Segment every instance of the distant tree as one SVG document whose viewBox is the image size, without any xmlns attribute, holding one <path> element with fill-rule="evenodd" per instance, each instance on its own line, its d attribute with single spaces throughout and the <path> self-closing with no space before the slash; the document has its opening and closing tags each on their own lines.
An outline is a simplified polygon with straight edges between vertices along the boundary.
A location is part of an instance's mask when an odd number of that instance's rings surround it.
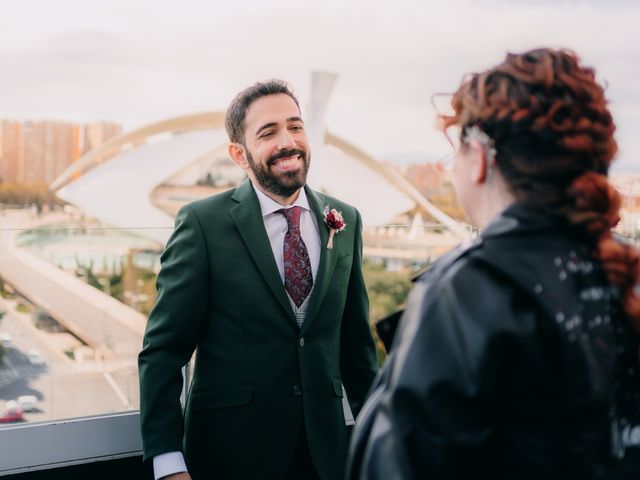
<svg viewBox="0 0 640 480">
<path fill-rule="evenodd" d="M 86 275 L 87 281 L 91 286 L 100 290 L 102 289 L 102 286 L 97 276 L 94 274 L 93 270 L 93 266 L 92 262 L 88 268 L 87 266 L 87 271 Z"/>
<path fill-rule="evenodd" d="M 385 317 L 403 308 L 412 286 L 411 279 L 414 270 L 407 268 L 398 271 L 388 271 L 384 264 L 376 263 L 365 260 L 363 263 L 363 272 L 369 298 L 370 306 L 369 312 L 371 325 L 373 334 L 376 341 L 377 355 L 379 363 L 383 362 L 386 355 L 385 349 L 377 334 L 375 327 L 375 323 Z"/>
<path fill-rule="evenodd" d="M 112 297 L 122 302 L 124 301 L 123 292 L 124 294 L 123 278 L 121 272 L 120 274 L 113 274 L 108 277 L 110 288 L 110 293 Z"/>
<path fill-rule="evenodd" d="M 363 264 L 363 271 L 364 275 L 370 302 L 370 318 L 374 323 L 384 317 L 402 308 L 405 302 L 412 285 L 411 282 L 412 270 L 408 268 L 397 271 L 388 271 L 383 264 L 376 263 L 365 260 Z"/>
<path fill-rule="evenodd" d="M 28 305 L 22 302 L 17 302 L 16 307 L 15 305 L 15 310 L 20 313 L 29 313 L 30 311 L 30 309 Z"/>
<path fill-rule="evenodd" d="M 14 205 L 32 205 L 41 206 L 45 204 L 62 204 L 61 200 L 56 197 L 49 189 L 47 183 L 23 183 L 19 184 L 11 183 L 0 183 L 0 203 L 4 203 Z"/>
<path fill-rule="evenodd" d="M 77 256 L 75 257 L 76 267 L 76 276 L 80 277 L 87 283 L 97 289 L 102 290 L 102 286 L 97 276 L 93 271 L 94 267 L 93 259 L 90 259 L 87 265 L 83 264 Z"/>
</svg>

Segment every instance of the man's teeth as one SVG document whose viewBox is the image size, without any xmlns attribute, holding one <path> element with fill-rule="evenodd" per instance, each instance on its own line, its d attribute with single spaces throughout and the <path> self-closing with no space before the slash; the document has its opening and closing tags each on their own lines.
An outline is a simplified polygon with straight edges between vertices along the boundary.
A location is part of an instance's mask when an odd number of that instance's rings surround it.
<svg viewBox="0 0 640 480">
<path fill-rule="evenodd" d="M 288 157 L 280 159 L 275 162 L 278 165 L 286 167 L 295 162 L 299 157 L 299 155 L 295 155 L 297 156 Z"/>
</svg>

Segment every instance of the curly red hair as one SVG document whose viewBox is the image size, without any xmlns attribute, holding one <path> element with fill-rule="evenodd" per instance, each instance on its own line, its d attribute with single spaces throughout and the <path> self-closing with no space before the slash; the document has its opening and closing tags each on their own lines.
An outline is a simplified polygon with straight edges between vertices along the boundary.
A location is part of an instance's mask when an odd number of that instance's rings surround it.
<svg viewBox="0 0 640 480">
<path fill-rule="evenodd" d="M 617 144 L 614 137 L 615 127 L 602 87 L 596 82 L 594 70 L 581 64 L 578 56 L 572 51 L 543 48 L 517 54 L 509 53 L 503 63 L 486 71 L 471 75 L 454 94 L 451 103 L 455 113 L 439 117 L 444 128 L 458 125 L 462 136 L 466 127 L 477 126 L 493 139 L 496 150 L 496 165 L 515 197 L 519 200 L 564 216 L 570 223 L 593 237 L 597 246 L 596 251 L 610 283 L 618 287 L 622 294 L 622 305 L 632 324 L 640 331 L 640 298 L 635 289 L 640 277 L 640 255 L 637 249 L 614 238 L 610 231 L 619 221 L 620 195 L 608 181 L 607 172 L 617 152 Z"/>
</svg>

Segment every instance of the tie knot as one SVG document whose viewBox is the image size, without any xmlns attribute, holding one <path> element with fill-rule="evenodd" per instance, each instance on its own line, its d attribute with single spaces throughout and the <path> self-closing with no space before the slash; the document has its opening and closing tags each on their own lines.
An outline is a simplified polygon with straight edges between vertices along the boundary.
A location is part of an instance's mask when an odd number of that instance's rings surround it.
<svg viewBox="0 0 640 480">
<path fill-rule="evenodd" d="M 301 208 L 302 207 L 296 206 L 290 208 L 277 210 L 279 213 L 283 214 L 287 222 L 289 227 L 298 227 L 300 222 Z"/>
</svg>

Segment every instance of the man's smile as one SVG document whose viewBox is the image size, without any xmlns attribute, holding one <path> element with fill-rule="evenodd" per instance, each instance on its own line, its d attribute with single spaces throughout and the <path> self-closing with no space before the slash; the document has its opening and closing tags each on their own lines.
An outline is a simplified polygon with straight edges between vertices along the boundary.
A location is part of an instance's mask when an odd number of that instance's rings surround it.
<svg viewBox="0 0 640 480">
<path fill-rule="evenodd" d="M 271 167 L 277 170 L 282 171 L 288 171 L 300 168 L 303 166 L 303 161 L 300 155 L 296 154 L 291 156 L 279 158 L 271 162 Z"/>
</svg>

